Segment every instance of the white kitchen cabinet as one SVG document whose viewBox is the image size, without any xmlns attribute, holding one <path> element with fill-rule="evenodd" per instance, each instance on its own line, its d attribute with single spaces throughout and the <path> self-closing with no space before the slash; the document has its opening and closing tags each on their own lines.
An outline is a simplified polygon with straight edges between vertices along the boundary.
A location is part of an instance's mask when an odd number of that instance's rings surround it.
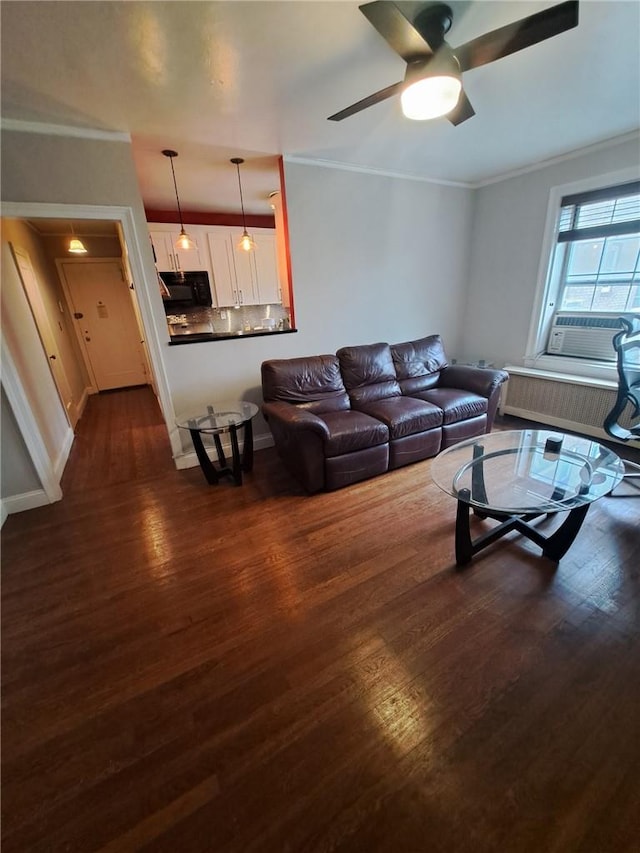
<svg viewBox="0 0 640 853">
<path fill-rule="evenodd" d="M 271 231 L 267 233 L 254 233 L 253 237 L 256 244 L 256 250 L 252 253 L 255 265 L 259 299 L 259 304 L 273 304 L 282 302 L 278 272 L 275 232 Z"/>
<path fill-rule="evenodd" d="M 226 229 L 212 230 L 207 231 L 207 239 L 213 274 L 213 284 L 216 294 L 217 305 L 221 307 L 240 305 L 240 296 L 238 289 L 234 255 L 232 244 Z"/>
<path fill-rule="evenodd" d="M 237 247 L 242 233 L 241 229 L 224 226 L 207 229 L 207 239 L 210 255 L 218 306 L 272 304 L 281 303 L 277 266 L 275 235 L 271 229 L 251 229 L 250 233 L 256 244 L 256 250 L 248 252 Z"/>
<path fill-rule="evenodd" d="M 180 235 L 180 227 L 175 225 L 151 224 L 149 231 L 156 257 L 156 265 L 159 271 L 197 271 L 209 269 L 202 229 L 191 227 L 184 228 L 196 245 L 195 249 L 187 250 L 177 249 L 175 245 Z"/>
</svg>

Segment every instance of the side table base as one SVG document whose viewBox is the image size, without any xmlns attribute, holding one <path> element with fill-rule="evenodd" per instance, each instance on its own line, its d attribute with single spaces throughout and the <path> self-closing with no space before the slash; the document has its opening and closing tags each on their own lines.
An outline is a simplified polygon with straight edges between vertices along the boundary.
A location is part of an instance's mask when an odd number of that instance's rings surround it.
<svg viewBox="0 0 640 853">
<path fill-rule="evenodd" d="M 229 433 L 232 452 L 232 465 L 228 466 L 219 433 L 213 435 L 218 461 L 218 467 L 212 462 L 204 446 L 202 439 L 202 433 L 196 429 L 189 430 L 197 457 L 205 478 L 210 485 L 217 485 L 221 477 L 230 476 L 236 485 L 241 486 L 243 471 L 247 472 L 252 469 L 253 461 L 253 433 L 251 421 L 247 420 L 240 428 L 244 429 L 244 439 L 242 455 L 240 452 L 237 433 L 239 427 L 231 425 L 227 428 Z"/>
</svg>

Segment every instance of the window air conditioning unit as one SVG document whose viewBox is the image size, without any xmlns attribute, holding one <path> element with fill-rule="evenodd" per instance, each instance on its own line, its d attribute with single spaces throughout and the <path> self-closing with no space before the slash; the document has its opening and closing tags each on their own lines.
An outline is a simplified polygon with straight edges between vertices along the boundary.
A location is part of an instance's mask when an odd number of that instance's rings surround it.
<svg viewBox="0 0 640 853">
<path fill-rule="evenodd" d="M 590 312 L 558 312 L 554 317 L 548 341 L 547 353 L 553 355 L 561 355 L 612 361 L 616 358 L 612 343 L 613 336 L 621 329 L 620 314 L 598 314 Z"/>
</svg>

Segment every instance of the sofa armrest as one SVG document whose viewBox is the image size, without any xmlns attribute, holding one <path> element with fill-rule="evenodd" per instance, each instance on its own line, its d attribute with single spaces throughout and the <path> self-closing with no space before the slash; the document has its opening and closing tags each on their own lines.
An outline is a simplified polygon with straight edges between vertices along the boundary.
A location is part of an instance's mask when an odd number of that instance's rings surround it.
<svg viewBox="0 0 640 853">
<path fill-rule="evenodd" d="M 485 368 L 480 368 L 467 365 L 459 365 L 455 364 L 444 368 L 440 372 L 438 387 L 444 387 L 455 388 L 477 394 L 487 399 L 487 414 L 486 433 L 490 432 L 493 426 L 500 397 L 500 390 L 502 385 L 509 377 L 507 371 Z"/>
<path fill-rule="evenodd" d="M 315 414 L 292 404 L 280 401 L 263 403 L 262 412 L 268 423 L 270 419 L 278 421 L 281 426 L 295 432 L 312 431 L 324 439 L 330 436 L 329 430 L 325 422 Z"/>
<path fill-rule="evenodd" d="M 279 401 L 263 403 L 262 411 L 272 433 L 277 451 L 287 468 L 302 484 L 308 492 L 312 493 L 325 488 L 325 456 L 324 451 L 325 441 L 331 436 L 326 423 L 314 413 L 290 403 Z"/>
<path fill-rule="evenodd" d="M 446 387 L 455 388 L 475 393 L 488 399 L 508 378 L 508 372 L 500 370 L 455 364 L 441 369 L 438 383 L 438 387 Z"/>
</svg>

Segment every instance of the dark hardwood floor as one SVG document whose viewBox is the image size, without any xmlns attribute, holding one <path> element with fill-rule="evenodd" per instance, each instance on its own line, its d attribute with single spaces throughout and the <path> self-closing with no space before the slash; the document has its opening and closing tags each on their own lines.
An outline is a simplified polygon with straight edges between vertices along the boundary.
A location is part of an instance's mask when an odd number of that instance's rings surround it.
<svg viewBox="0 0 640 853">
<path fill-rule="evenodd" d="M 259 451 L 243 486 L 207 486 L 199 469 L 175 471 L 164 427 L 149 388 L 91 397 L 63 480 L 63 501 L 9 517 L 2 531 L 2 853 L 49 851 L 322 851 L 570 853 L 620 853 L 640 850 L 640 500 L 604 498 L 593 505 L 578 538 L 558 567 L 539 556 L 534 544 L 515 535 L 483 552 L 462 572 L 453 563 L 454 502 L 431 483 L 429 460 L 334 493 L 307 497 L 282 469 L 273 450 Z"/>
</svg>

